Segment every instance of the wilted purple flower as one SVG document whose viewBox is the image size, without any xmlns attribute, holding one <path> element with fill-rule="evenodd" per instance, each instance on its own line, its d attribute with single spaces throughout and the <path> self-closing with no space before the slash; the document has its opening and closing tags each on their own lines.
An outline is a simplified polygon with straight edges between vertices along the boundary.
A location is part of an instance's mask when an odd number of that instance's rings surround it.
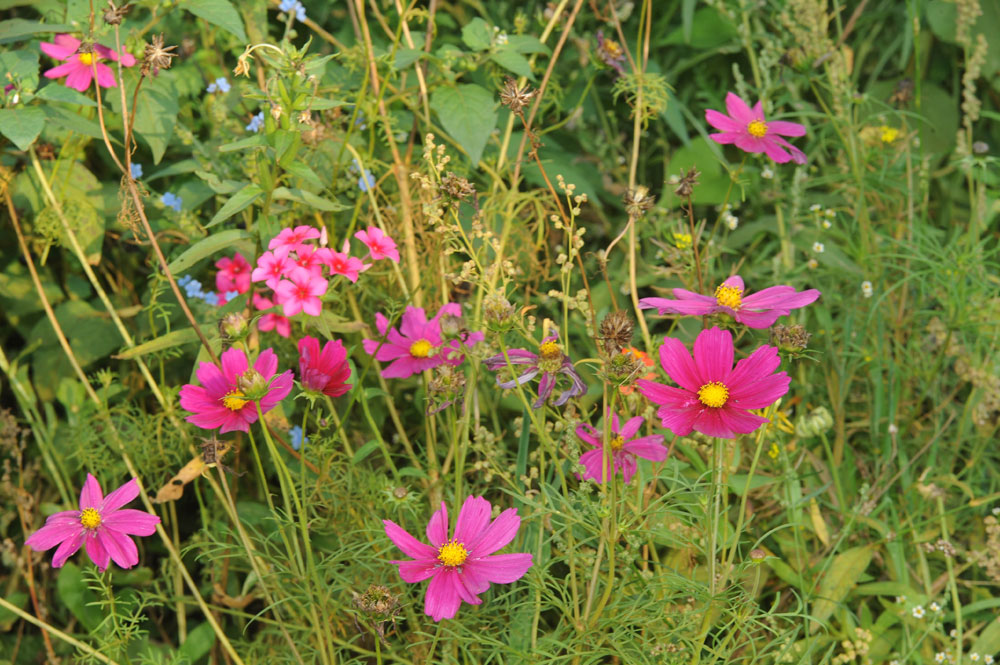
<svg viewBox="0 0 1000 665">
<path fill-rule="evenodd" d="M 507 352 L 510 364 L 517 365 L 529 365 L 516 379 L 504 382 L 497 376 L 497 383 L 501 388 L 508 389 L 525 383 L 541 373 L 538 390 L 538 399 L 532 404 L 532 408 L 537 409 L 543 405 L 552 393 L 558 379 L 557 374 L 563 374 L 570 378 L 571 386 L 561 393 L 553 405 L 560 406 L 568 401 L 570 397 L 580 395 L 586 392 L 586 386 L 574 367 L 569 357 L 564 354 L 558 342 L 558 335 L 554 334 L 544 339 L 540 345 L 537 354 L 523 349 L 514 349 Z M 502 353 L 485 359 L 485 365 L 494 372 L 508 365 L 508 361 Z"/>
</svg>

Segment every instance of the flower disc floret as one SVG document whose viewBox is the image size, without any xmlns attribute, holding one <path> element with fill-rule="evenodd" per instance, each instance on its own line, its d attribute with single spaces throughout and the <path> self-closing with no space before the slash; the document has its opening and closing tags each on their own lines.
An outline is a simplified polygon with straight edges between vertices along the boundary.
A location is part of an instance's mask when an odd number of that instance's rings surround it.
<svg viewBox="0 0 1000 665">
<path fill-rule="evenodd" d="M 761 120 L 753 120 L 748 124 L 747 129 L 749 134 L 757 138 L 762 138 L 767 134 L 768 128 L 767 124 Z"/>
<path fill-rule="evenodd" d="M 714 408 L 720 408 L 724 406 L 728 399 L 729 395 L 729 390 L 722 382 L 711 382 L 701 386 L 698 391 L 698 398 L 704 405 Z"/>
<path fill-rule="evenodd" d="M 101 522 L 101 518 L 99 512 L 93 508 L 87 508 L 81 512 L 80 519 L 80 523 L 85 529 L 92 530 L 100 526 Z"/>
<path fill-rule="evenodd" d="M 246 405 L 248 401 L 243 393 L 237 389 L 226 394 L 222 399 L 223 405 L 228 409 L 232 411 L 238 411 Z"/>
<path fill-rule="evenodd" d="M 420 339 L 410 345 L 409 351 L 411 355 L 417 358 L 427 358 L 432 354 L 434 347 L 432 343 L 425 339 Z"/>
<path fill-rule="evenodd" d="M 621 435 L 616 435 L 610 442 L 610 448 L 614 451 L 618 451 L 623 449 L 625 441 Z"/>
<path fill-rule="evenodd" d="M 719 306 L 724 307 L 728 307 L 734 310 L 739 310 L 742 303 L 741 299 L 742 293 L 742 288 L 722 284 L 717 287 L 714 295 Z"/>
<path fill-rule="evenodd" d="M 464 564 L 468 557 L 468 551 L 462 543 L 453 540 L 441 546 L 438 550 L 438 559 L 443 565 L 455 567 Z"/>
</svg>

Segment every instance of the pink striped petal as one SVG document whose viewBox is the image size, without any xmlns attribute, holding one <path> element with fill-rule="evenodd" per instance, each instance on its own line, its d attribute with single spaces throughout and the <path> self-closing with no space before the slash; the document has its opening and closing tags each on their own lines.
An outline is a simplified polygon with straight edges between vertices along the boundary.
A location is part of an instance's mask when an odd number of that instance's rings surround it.
<svg viewBox="0 0 1000 665">
<path fill-rule="evenodd" d="M 760 312 L 756 312 L 748 310 L 742 310 L 734 314 L 734 320 L 745 325 L 750 328 L 755 329 L 764 329 L 770 327 L 783 313 L 779 310 L 768 310 Z"/>
<path fill-rule="evenodd" d="M 443 501 L 439 510 L 435 511 L 426 528 L 426 535 L 431 544 L 436 548 L 439 548 L 448 541 L 448 514 L 447 507 Z"/>
<path fill-rule="evenodd" d="M 436 559 L 432 560 L 428 559 L 421 559 L 413 561 L 394 561 L 393 563 L 398 566 L 399 575 L 402 580 L 408 583 L 417 583 L 428 579 L 436 574 L 440 569 L 440 564 Z"/>
<path fill-rule="evenodd" d="M 121 533 L 136 536 L 149 536 L 156 532 L 156 527 L 161 521 L 159 517 L 141 510 L 131 509 L 120 509 L 104 518 L 102 524 Z"/>
<path fill-rule="evenodd" d="M 65 81 L 65 85 L 80 92 L 85 92 L 89 89 L 93 76 L 90 68 L 86 66 L 81 65 L 70 71 Z"/>
<path fill-rule="evenodd" d="M 103 499 L 103 494 L 99 483 L 94 476 L 89 473 L 82 488 L 79 502 L 81 511 L 89 508 L 100 509 Z"/>
<path fill-rule="evenodd" d="M 140 490 L 137 479 L 133 478 L 125 483 L 105 497 L 100 508 L 101 513 L 103 518 L 109 517 L 111 513 L 132 501 L 138 496 Z"/>
<path fill-rule="evenodd" d="M 114 74 L 110 67 L 102 63 L 96 63 L 97 80 L 99 85 L 106 88 L 115 87 L 118 85 Z"/>
<path fill-rule="evenodd" d="M 81 511 L 64 511 L 49 516 L 44 526 L 35 531 L 26 539 L 25 544 L 37 552 L 46 551 L 72 537 L 78 532 L 83 530 L 79 517 Z"/>
<path fill-rule="evenodd" d="M 577 462 L 585 467 L 585 471 L 582 477 L 585 480 L 593 480 L 599 483 L 603 483 L 607 470 L 604 461 L 604 451 L 600 449 L 595 449 L 583 453 Z M 613 468 L 611 472 L 613 475 Z"/>
<path fill-rule="evenodd" d="M 248 361 L 244 351 L 236 347 L 232 347 L 221 354 L 221 371 L 228 384 L 235 385 L 238 378 L 248 370 Z"/>
<path fill-rule="evenodd" d="M 478 574 L 486 578 L 490 583 L 511 583 L 521 578 L 533 564 L 532 555 L 527 553 L 510 553 L 490 556 L 468 564 L 469 568 L 474 568 Z"/>
<path fill-rule="evenodd" d="M 709 134 L 709 137 L 717 143 L 724 145 L 733 144 L 744 134 L 732 132 L 727 132 L 725 133 L 715 133 Z"/>
<path fill-rule="evenodd" d="M 46 54 L 55 59 L 63 61 L 75 55 L 81 44 L 79 40 L 67 34 L 58 34 L 54 39 L 54 43 L 42 42 L 39 45 L 41 51 Z"/>
<path fill-rule="evenodd" d="M 667 337 L 659 348 L 660 364 L 670 379 L 682 387 L 693 392 L 697 392 L 701 386 L 708 382 L 698 368 L 694 360 L 684 344 L 678 339 Z"/>
<path fill-rule="evenodd" d="M 732 408 L 728 405 L 718 410 L 721 419 L 727 427 L 737 434 L 744 434 L 752 432 L 759 428 L 760 426 L 769 423 L 768 419 L 748 412 L 738 408 Z"/>
<path fill-rule="evenodd" d="M 50 69 L 44 72 L 45 78 L 56 79 L 67 75 L 83 66 L 78 62 L 74 60 L 73 61 L 67 62 Z"/>
<path fill-rule="evenodd" d="M 110 555 L 107 549 L 104 547 L 103 540 L 94 533 L 90 533 L 85 539 L 85 546 L 86 552 L 90 559 L 97 567 L 99 572 L 103 572 L 108 566 L 110 559 Z"/>
<path fill-rule="evenodd" d="M 768 407 L 789 391 L 790 378 L 784 371 L 776 374 L 762 378 L 748 385 L 743 385 L 739 389 L 730 393 L 730 400 L 727 404 L 739 409 L 759 409 Z"/>
<path fill-rule="evenodd" d="M 622 428 L 617 432 L 626 441 L 633 438 L 645 422 L 645 418 L 641 416 L 637 416 L 628 420 Z"/>
<path fill-rule="evenodd" d="M 218 366 L 210 362 L 201 362 L 196 372 L 196 377 L 205 389 L 212 394 L 221 397 L 235 386 L 226 380 Z"/>
<path fill-rule="evenodd" d="M 734 120 L 744 126 L 748 125 L 756 117 L 745 101 L 733 92 L 727 93 L 725 102 L 729 116 Z"/>
<path fill-rule="evenodd" d="M 580 439 L 594 447 L 601 447 L 601 443 L 599 435 L 593 427 L 587 423 L 581 423 L 576 429 L 576 434 Z"/>
<path fill-rule="evenodd" d="M 703 407 L 695 406 L 688 406 L 677 408 L 664 406 L 657 410 L 657 415 L 661 420 L 662 426 L 667 429 L 673 434 L 677 436 L 687 436 L 694 428 L 695 423 Z"/>
<path fill-rule="evenodd" d="M 383 520 L 384 529 L 386 534 L 393 543 L 405 554 L 415 559 L 436 559 L 437 553 L 436 549 L 418 540 L 401 527 L 390 520 Z"/>
<path fill-rule="evenodd" d="M 667 455 L 667 449 L 663 444 L 664 437 L 661 435 L 651 435 L 626 442 L 622 449 L 641 458 L 657 462 L 665 460 Z"/>
<path fill-rule="evenodd" d="M 491 554 L 509 544 L 515 537 L 520 525 L 520 519 L 515 508 L 511 508 L 502 512 L 479 537 L 475 542 L 467 543 L 470 558 L 482 557 Z"/>
<path fill-rule="evenodd" d="M 700 332 L 694 343 L 694 362 L 698 369 L 698 374 L 704 383 L 715 381 L 722 381 L 727 378 L 733 368 L 734 350 L 731 333 L 716 327 Z"/>
<path fill-rule="evenodd" d="M 806 129 L 804 125 L 798 123 L 786 121 L 772 121 L 767 123 L 768 127 L 768 133 L 772 133 L 785 136 L 802 136 L 806 134 Z"/>
<path fill-rule="evenodd" d="M 819 290 L 811 289 L 797 293 L 793 287 L 785 285 L 779 285 L 766 288 L 748 296 L 742 300 L 742 307 L 752 309 L 780 309 L 785 311 L 806 306 L 817 300 L 820 295 Z"/>
<path fill-rule="evenodd" d="M 468 496 L 462 506 L 455 524 L 454 540 L 467 544 L 477 539 L 488 526 L 490 522 L 491 512 L 491 504 L 482 497 Z"/>
<path fill-rule="evenodd" d="M 706 120 L 711 126 L 724 132 L 737 132 L 742 131 L 745 126 L 719 111 L 708 109 L 705 113 Z"/>
<path fill-rule="evenodd" d="M 428 585 L 425 597 L 424 612 L 436 622 L 446 618 L 449 619 L 454 617 L 461 603 L 461 598 L 455 586 L 456 581 L 454 573 L 448 570 L 442 570 L 433 577 Z"/>
<path fill-rule="evenodd" d="M 261 352 L 254 364 L 254 369 L 266 379 L 270 379 L 276 372 L 278 367 L 278 360 L 274 351 L 270 348 Z"/>
<path fill-rule="evenodd" d="M 115 530 L 102 525 L 96 536 L 110 555 L 111 559 L 120 567 L 124 569 L 130 568 L 137 564 L 139 560 L 137 548 L 133 540 L 126 535 Z"/>
<path fill-rule="evenodd" d="M 83 544 L 86 534 L 86 530 L 82 528 L 61 543 L 54 553 L 51 565 L 55 568 L 60 568 L 68 558 L 77 552 Z"/>
</svg>

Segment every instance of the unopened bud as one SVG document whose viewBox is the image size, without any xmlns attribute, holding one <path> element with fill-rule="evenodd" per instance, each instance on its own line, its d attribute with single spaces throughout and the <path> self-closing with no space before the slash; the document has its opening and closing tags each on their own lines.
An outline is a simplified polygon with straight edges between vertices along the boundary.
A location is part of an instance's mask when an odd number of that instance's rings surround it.
<svg viewBox="0 0 1000 665">
<path fill-rule="evenodd" d="M 771 331 L 771 342 L 781 351 L 794 354 L 799 353 L 805 350 L 811 337 L 811 333 L 806 330 L 804 326 L 796 324 L 788 326 L 779 324 L 774 326 Z"/>
<path fill-rule="evenodd" d="M 761 563 L 767 558 L 767 554 L 764 550 L 759 548 L 754 548 L 749 554 L 750 560 L 755 563 Z"/>
<path fill-rule="evenodd" d="M 240 340 L 245 337 L 249 329 L 247 318 L 242 312 L 235 312 L 226 315 L 220 322 L 220 332 L 227 340 L 232 341 Z"/>
<path fill-rule="evenodd" d="M 257 400 L 266 395 L 268 388 L 268 383 L 260 373 L 253 369 L 249 369 L 240 376 L 237 381 L 237 389 L 249 400 Z"/>
<path fill-rule="evenodd" d="M 798 418 L 795 427 L 796 435 L 803 438 L 818 436 L 826 433 L 833 424 L 833 418 L 828 409 L 822 406 L 814 409 L 807 414 Z"/>
</svg>

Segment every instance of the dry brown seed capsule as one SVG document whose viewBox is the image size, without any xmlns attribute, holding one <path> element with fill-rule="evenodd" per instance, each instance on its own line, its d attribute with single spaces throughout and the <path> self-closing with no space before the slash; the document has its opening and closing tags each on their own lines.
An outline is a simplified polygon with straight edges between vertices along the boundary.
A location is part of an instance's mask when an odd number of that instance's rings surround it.
<svg viewBox="0 0 1000 665">
<path fill-rule="evenodd" d="M 516 115 L 522 114 L 524 109 L 531 100 L 537 95 L 538 91 L 532 89 L 527 84 L 522 88 L 518 87 L 516 79 L 508 76 L 502 89 L 500 95 L 501 103 L 506 106 Z"/>
<path fill-rule="evenodd" d="M 151 43 L 146 45 L 144 49 L 144 59 L 141 70 L 143 74 L 151 74 L 154 76 L 158 75 L 160 69 L 167 69 L 171 66 L 173 58 L 177 56 L 173 51 L 177 46 L 164 47 L 164 36 L 161 34 L 152 36 Z"/>
<path fill-rule="evenodd" d="M 693 192 L 693 188 L 698 184 L 697 180 L 701 173 L 694 167 L 691 167 L 686 174 L 682 176 L 675 190 L 675 194 L 679 197 L 683 198 L 687 198 L 691 196 Z"/>
<path fill-rule="evenodd" d="M 613 356 L 630 345 L 634 330 L 634 323 L 626 311 L 616 310 L 605 316 L 600 325 L 599 333 L 604 349 L 608 356 Z"/>
</svg>

